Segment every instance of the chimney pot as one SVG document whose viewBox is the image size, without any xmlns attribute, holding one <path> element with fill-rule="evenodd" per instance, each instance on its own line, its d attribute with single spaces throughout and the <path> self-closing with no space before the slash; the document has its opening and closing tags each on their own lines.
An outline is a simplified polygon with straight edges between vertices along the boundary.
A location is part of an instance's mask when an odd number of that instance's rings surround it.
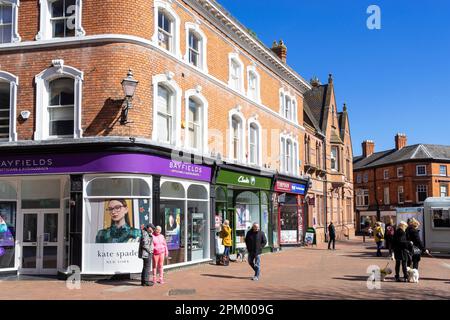
<svg viewBox="0 0 450 320">
<path fill-rule="evenodd" d="M 397 133 L 397 135 L 395 137 L 395 144 L 396 150 L 400 150 L 406 146 L 407 144 L 407 138 L 406 134 L 401 133 Z"/>
<path fill-rule="evenodd" d="M 287 48 L 284 43 L 283 40 L 280 40 L 278 44 L 276 43 L 278 42 L 274 41 L 271 49 L 280 59 L 283 63 L 286 63 L 287 57 Z"/>
<path fill-rule="evenodd" d="M 370 140 L 366 140 L 362 142 L 362 147 L 363 157 L 365 158 L 371 156 L 374 152 L 374 150 L 375 146 L 374 141 Z"/>
</svg>

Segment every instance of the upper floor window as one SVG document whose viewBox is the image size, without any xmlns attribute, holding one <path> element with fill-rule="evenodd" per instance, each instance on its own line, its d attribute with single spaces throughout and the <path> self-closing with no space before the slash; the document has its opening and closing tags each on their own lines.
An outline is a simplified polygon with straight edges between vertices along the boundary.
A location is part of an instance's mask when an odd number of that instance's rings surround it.
<svg viewBox="0 0 450 320">
<path fill-rule="evenodd" d="M 179 37 L 180 19 L 172 8 L 170 3 L 163 1 L 156 1 L 154 3 L 154 15 L 155 31 L 153 36 L 152 41 L 160 47 L 178 56 L 180 52 L 179 47 Z"/>
<path fill-rule="evenodd" d="M 207 39 L 205 34 L 201 30 L 198 24 L 190 23 L 186 23 L 186 51 L 185 60 L 190 64 L 202 70 L 207 72 L 207 62 L 206 57 L 207 45 L 206 43 Z"/>
<path fill-rule="evenodd" d="M 316 164 L 318 168 L 321 168 L 321 158 L 320 149 L 321 147 L 319 143 L 317 143 L 316 146 Z"/>
<path fill-rule="evenodd" d="M 440 197 L 447 197 L 448 195 L 448 185 L 440 185 Z"/>
<path fill-rule="evenodd" d="M 17 106 L 17 94 L 18 78 L 13 75 L 9 73 L 0 71 L 0 141 L 6 140 L 7 141 L 16 141 L 17 139 L 15 115 Z"/>
<path fill-rule="evenodd" d="M 294 175 L 298 175 L 299 170 L 298 167 L 298 142 L 289 137 L 283 136 L 281 138 L 281 171 L 288 174 Z"/>
<path fill-rule="evenodd" d="M 84 36 L 85 32 L 81 25 L 82 9 L 82 0 L 40 0 L 40 30 L 36 38 L 38 40 L 43 40 L 55 38 L 61 38 L 77 36 Z"/>
<path fill-rule="evenodd" d="M 20 42 L 20 37 L 18 34 L 18 14 L 19 0 L 0 0 L 0 44 L 16 42 Z"/>
<path fill-rule="evenodd" d="M 36 92 L 36 125 L 35 140 L 42 140 L 52 138 L 62 138 L 67 137 L 78 138 L 82 137 L 81 121 L 82 89 L 83 73 L 72 67 L 64 66 L 64 60 L 53 60 L 53 67 L 43 71 L 35 77 L 37 91 Z"/>
<path fill-rule="evenodd" d="M 389 170 L 384 170 L 383 176 L 385 180 L 389 179 Z"/>
<path fill-rule="evenodd" d="M 440 176 L 447 176 L 447 166 L 445 165 L 441 165 L 440 168 Z"/>
<path fill-rule="evenodd" d="M 259 103 L 261 102 L 260 93 L 260 77 L 254 65 L 247 67 L 248 79 L 248 87 L 247 96 L 254 101 L 258 102 Z"/>
<path fill-rule="evenodd" d="M 59 78 L 49 82 L 49 99 L 48 104 L 49 126 L 48 130 L 50 137 L 68 137 L 73 136 L 74 128 L 74 78 Z"/>
<path fill-rule="evenodd" d="M 368 173 L 366 171 L 363 176 L 363 181 L 364 183 L 368 183 L 369 177 Z"/>
<path fill-rule="evenodd" d="M 311 163 L 310 154 L 310 138 L 305 136 L 305 145 L 304 143 L 305 151 L 304 149 L 305 157 L 305 164 L 309 164 Z"/>
<path fill-rule="evenodd" d="M 231 113 L 230 118 L 230 132 L 231 136 L 230 159 L 242 162 L 244 161 L 244 121 L 242 115 L 238 113 Z"/>
<path fill-rule="evenodd" d="M 238 54 L 234 53 L 230 53 L 229 56 L 229 86 L 233 89 L 237 91 L 243 92 L 243 72 L 244 66 L 242 62 L 239 58 Z"/>
<path fill-rule="evenodd" d="M 416 167 L 416 175 L 419 176 L 425 176 L 427 175 L 426 170 L 426 166 L 424 165 L 419 165 L 417 166 Z"/>
<path fill-rule="evenodd" d="M 399 204 L 403 204 L 405 202 L 404 187 L 402 186 L 398 186 L 398 202 Z"/>
<path fill-rule="evenodd" d="M 186 125 L 187 123 L 185 134 L 186 139 L 185 144 L 187 148 L 195 150 L 201 153 L 205 153 L 207 149 L 207 117 L 208 101 L 196 90 L 188 90 L 185 95 L 186 97 Z"/>
<path fill-rule="evenodd" d="M 331 149 L 331 170 L 334 171 L 339 171 L 339 151 L 337 146 L 332 146 Z"/>
<path fill-rule="evenodd" d="M 424 202 L 428 196 L 428 186 L 426 185 L 417 185 L 417 198 L 418 202 Z"/>
<path fill-rule="evenodd" d="M 153 124 L 152 139 L 159 142 L 174 145 L 179 145 L 180 136 L 179 127 L 181 127 L 181 109 L 181 90 L 173 79 L 173 74 L 169 72 L 168 74 L 157 75 L 153 77 L 153 94 L 155 98 L 153 102 Z"/>
<path fill-rule="evenodd" d="M 404 168 L 402 167 L 398 167 L 397 170 L 397 177 L 400 178 L 404 176 Z"/>
<path fill-rule="evenodd" d="M 356 206 L 368 206 L 369 204 L 369 190 L 367 189 L 357 189 L 356 192 Z"/>
<path fill-rule="evenodd" d="M 260 126 L 257 122 L 253 121 L 250 122 L 249 131 L 249 160 L 250 164 L 259 165 L 261 164 L 261 149 L 260 134 L 261 134 L 260 130 Z"/>
<path fill-rule="evenodd" d="M 357 182 L 356 180 L 357 183 L 362 183 L 362 177 L 360 173 L 357 174 L 357 180 L 356 178 Z"/>
<path fill-rule="evenodd" d="M 288 120 L 292 121 L 296 123 L 298 122 L 297 103 L 295 97 L 282 89 L 280 89 L 280 107 L 282 116 L 286 118 Z"/>
<path fill-rule="evenodd" d="M 389 205 L 390 204 L 390 200 L 389 187 L 385 187 L 384 190 L 384 203 L 385 205 Z"/>
</svg>

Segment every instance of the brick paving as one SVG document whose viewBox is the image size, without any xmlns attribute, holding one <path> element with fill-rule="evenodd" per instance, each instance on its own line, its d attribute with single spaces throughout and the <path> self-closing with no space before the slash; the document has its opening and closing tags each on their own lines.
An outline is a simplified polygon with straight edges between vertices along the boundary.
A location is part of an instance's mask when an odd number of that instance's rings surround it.
<svg viewBox="0 0 450 320">
<path fill-rule="evenodd" d="M 450 299 L 450 258 L 423 258 L 420 265 L 420 283 L 397 283 L 393 281 L 393 274 L 381 283 L 381 289 L 368 290 L 366 283 L 368 276 L 366 270 L 371 265 L 385 266 L 389 259 L 375 257 L 375 247 L 373 240 L 363 243 L 360 237 L 353 240 L 336 243 L 337 250 L 329 252 L 324 245 L 312 248 L 299 248 L 287 249 L 280 252 L 263 255 L 261 278 L 257 283 L 251 280 L 252 272 L 247 263 L 235 262 L 226 267 L 209 264 L 198 265 L 168 272 L 165 284 L 142 288 L 139 281 L 129 280 L 117 281 L 81 282 L 81 290 L 68 290 L 64 281 L 56 280 L 22 281 L 7 281 L 0 279 L 0 299 L 6 300 L 23 299 L 34 299 L 57 300 L 81 299 L 109 300 L 113 299 L 148 300 L 195 300 L 222 299 L 253 300 L 272 299 L 279 300 L 324 299 L 446 299 Z M 390 261 L 390 266 L 394 269 L 394 263 Z"/>
</svg>

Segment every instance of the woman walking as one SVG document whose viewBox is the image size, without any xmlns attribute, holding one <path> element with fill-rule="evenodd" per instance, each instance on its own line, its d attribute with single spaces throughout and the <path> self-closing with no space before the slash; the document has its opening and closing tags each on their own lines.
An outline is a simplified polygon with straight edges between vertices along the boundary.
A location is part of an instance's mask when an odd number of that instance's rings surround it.
<svg viewBox="0 0 450 320">
<path fill-rule="evenodd" d="M 168 257 L 168 249 L 166 241 L 164 236 L 161 232 L 161 227 L 157 225 L 153 234 L 153 282 L 156 282 L 162 284 L 164 283 L 163 266 L 165 257 Z M 157 273 L 159 270 L 159 278 L 157 282 Z"/>
<path fill-rule="evenodd" d="M 381 226 L 381 222 L 377 222 L 376 225 L 374 233 L 375 234 L 374 238 L 377 246 L 377 251 L 376 255 L 377 257 L 381 257 L 382 256 L 381 249 L 384 237 L 384 232 Z"/>
<path fill-rule="evenodd" d="M 228 266 L 229 264 L 229 257 L 232 245 L 231 229 L 229 225 L 229 220 L 225 220 L 222 226 L 221 236 L 223 244 L 225 248 L 223 258 L 223 262 L 224 266 Z"/>
<path fill-rule="evenodd" d="M 394 255 L 396 260 L 395 271 L 396 272 L 395 277 L 396 282 L 407 282 L 408 277 L 407 272 L 407 264 L 409 252 L 408 253 L 410 244 L 406 237 L 406 233 L 405 231 L 408 226 L 406 222 L 401 221 L 394 235 L 393 243 L 394 249 Z M 400 263 L 402 267 L 403 276 L 403 280 L 401 280 L 399 275 L 400 271 Z"/>
<path fill-rule="evenodd" d="M 389 248 L 389 257 L 392 257 L 392 244 L 395 232 L 395 227 L 392 219 L 390 219 L 385 228 L 385 246 L 388 250 Z"/>
</svg>

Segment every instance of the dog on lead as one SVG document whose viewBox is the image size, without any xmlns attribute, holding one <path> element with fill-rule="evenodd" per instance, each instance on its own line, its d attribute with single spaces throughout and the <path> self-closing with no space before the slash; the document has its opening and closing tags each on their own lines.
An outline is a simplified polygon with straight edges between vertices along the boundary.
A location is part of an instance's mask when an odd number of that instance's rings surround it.
<svg viewBox="0 0 450 320">
<path fill-rule="evenodd" d="M 237 255 L 236 260 L 242 262 L 247 261 L 247 257 L 246 259 L 247 254 L 247 250 L 243 248 L 239 248 L 238 250 L 237 248 Z"/>
</svg>

